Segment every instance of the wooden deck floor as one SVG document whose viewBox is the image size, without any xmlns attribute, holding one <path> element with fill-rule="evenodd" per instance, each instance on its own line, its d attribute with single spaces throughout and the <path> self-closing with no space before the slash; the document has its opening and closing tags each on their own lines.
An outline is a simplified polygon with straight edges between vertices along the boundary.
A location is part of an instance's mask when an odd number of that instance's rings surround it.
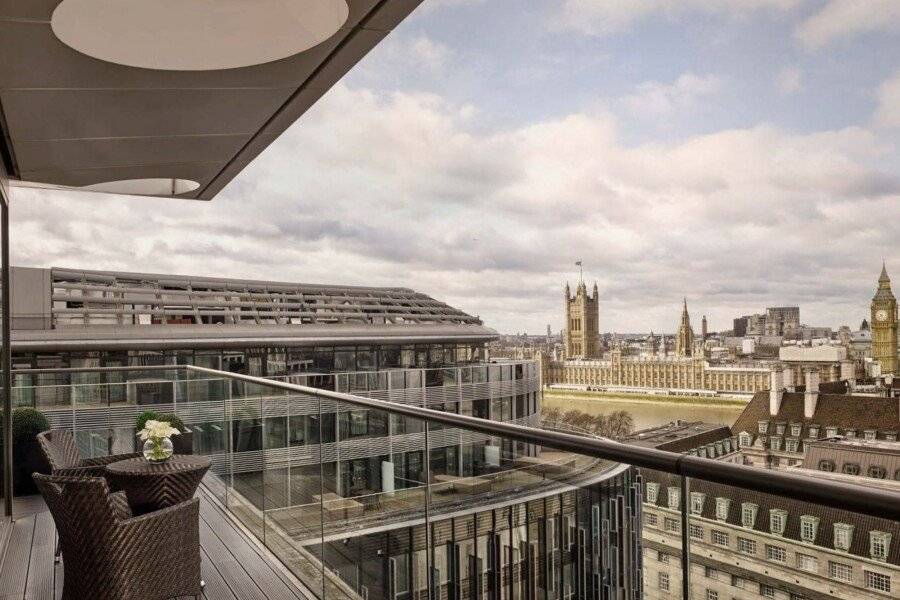
<svg viewBox="0 0 900 600">
<path fill-rule="evenodd" d="M 203 579 L 206 583 L 203 596 L 207 600 L 306 600 L 312 597 L 301 590 L 276 560 L 258 547 L 202 489 L 198 494 L 201 500 L 200 511 L 200 535 Z M 16 498 L 13 523 L 0 522 L 0 600 L 55 600 L 61 597 L 65 565 L 53 561 L 56 534 L 53 520 L 40 497 Z"/>
</svg>

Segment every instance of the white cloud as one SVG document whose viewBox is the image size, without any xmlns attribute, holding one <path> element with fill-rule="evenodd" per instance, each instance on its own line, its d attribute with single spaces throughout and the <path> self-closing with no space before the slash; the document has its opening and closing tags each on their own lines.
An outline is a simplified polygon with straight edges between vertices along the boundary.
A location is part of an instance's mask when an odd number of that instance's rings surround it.
<svg viewBox="0 0 900 600">
<path fill-rule="evenodd" d="M 900 128 L 900 70 L 890 78 L 882 83 L 879 87 L 877 95 L 878 101 L 878 105 L 874 117 L 875 124 L 880 127 L 891 128 Z"/>
<path fill-rule="evenodd" d="M 712 13 L 730 17 L 743 17 L 754 12 L 765 11 L 785 11 L 800 5 L 804 0 L 565 0 L 557 19 L 559 26 L 591 35 L 604 35 L 629 30 L 633 25 L 642 20 L 662 16 L 669 18 L 692 12 Z"/>
<path fill-rule="evenodd" d="M 793 95 L 803 90 L 803 73 L 798 67 L 792 66 L 784 66 L 778 73 L 776 77 L 776 84 L 779 92 L 785 95 Z"/>
<path fill-rule="evenodd" d="M 654 81 L 644 82 L 638 85 L 635 92 L 621 99 L 622 104 L 629 112 L 638 117 L 656 119 L 670 116 L 674 113 L 691 108 L 700 98 L 717 93 L 721 87 L 721 81 L 714 75 L 699 76 L 691 72 L 686 72 L 670 83 L 665 83 Z"/>
<path fill-rule="evenodd" d="M 850 38 L 860 34 L 878 31 L 900 31 L 900 3 L 896 0 L 830 0 L 824 7 L 799 25 L 795 33 L 800 42 L 808 49 L 819 49 L 837 40 Z"/>
<path fill-rule="evenodd" d="M 838 325 L 837 319 L 857 322 L 865 313 L 882 255 L 900 268 L 900 221 L 888 218 L 868 226 L 864 215 L 886 214 L 900 199 L 899 178 L 872 168 L 891 151 L 873 132 L 858 127 L 801 135 L 764 125 L 718 132 L 671 143 L 623 144 L 612 114 L 573 114 L 491 134 L 472 133 L 468 109 L 428 94 L 380 94 L 339 84 L 211 203 L 119 198 L 17 189 L 12 210 L 15 263 L 371 285 L 403 285 L 424 291 L 485 319 L 488 324 L 507 331 L 541 331 L 548 322 L 560 326 L 559 294 L 575 260 L 583 258 L 589 277 L 600 281 L 602 329 L 672 331 L 678 316 L 680 298 L 687 294 L 692 310 L 708 312 L 714 327 L 725 327 L 731 317 L 775 303 L 801 302 L 810 322 Z"/>
</svg>

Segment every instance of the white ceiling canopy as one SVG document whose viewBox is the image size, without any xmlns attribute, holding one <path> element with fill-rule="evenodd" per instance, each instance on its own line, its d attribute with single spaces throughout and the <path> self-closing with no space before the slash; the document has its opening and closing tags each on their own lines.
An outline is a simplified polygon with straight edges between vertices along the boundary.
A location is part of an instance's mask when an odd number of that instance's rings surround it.
<svg viewBox="0 0 900 600">
<path fill-rule="evenodd" d="M 91 57 L 118 64 L 149 69 L 184 71 L 200 71 L 228 69 L 257 65 L 293 56 L 318 45 L 336 33 L 347 21 L 349 10 L 346 0 L 63 0 L 52 13 L 51 26 L 57 38 L 70 47 Z"/>
</svg>

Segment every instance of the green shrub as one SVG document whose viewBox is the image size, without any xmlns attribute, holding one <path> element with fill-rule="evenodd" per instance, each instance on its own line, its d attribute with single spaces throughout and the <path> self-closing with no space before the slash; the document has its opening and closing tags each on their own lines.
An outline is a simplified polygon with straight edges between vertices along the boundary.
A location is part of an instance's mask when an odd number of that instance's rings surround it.
<svg viewBox="0 0 900 600">
<path fill-rule="evenodd" d="M 35 439 L 37 434 L 49 429 L 49 423 L 45 415 L 33 408 L 27 407 L 15 408 L 12 413 L 13 445 L 18 446 L 22 444 Z M 0 423 L 2 423 L 2 415 L 0 415 Z"/>
<path fill-rule="evenodd" d="M 142 430 L 148 420 L 153 420 L 169 422 L 171 426 L 182 432 L 186 429 L 181 418 L 174 414 L 170 413 L 159 413 L 155 411 L 145 411 L 138 416 L 136 423 L 136 431 Z"/>
</svg>

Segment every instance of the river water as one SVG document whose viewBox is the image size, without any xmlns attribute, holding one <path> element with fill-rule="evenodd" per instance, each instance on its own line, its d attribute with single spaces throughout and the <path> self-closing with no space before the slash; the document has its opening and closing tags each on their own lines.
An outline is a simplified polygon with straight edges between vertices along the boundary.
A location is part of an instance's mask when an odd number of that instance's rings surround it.
<svg viewBox="0 0 900 600">
<path fill-rule="evenodd" d="M 641 400 L 622 397 L 599 396 L 595 398 L 586 398 L 582 396 L 556 396 L 543 398 L 543 405 L 547 407 L 557 407 L 564 411 L 574 409 L 586 412 L 592 415 L 608 413 L 623 410 L 632 414 L 636 431 L 665 424 L 676 420 L 701 421 L 731 426 L 743 410 L 743 405 L 705 404 L 701 401 L 690 403 Z"/>
</svg>

